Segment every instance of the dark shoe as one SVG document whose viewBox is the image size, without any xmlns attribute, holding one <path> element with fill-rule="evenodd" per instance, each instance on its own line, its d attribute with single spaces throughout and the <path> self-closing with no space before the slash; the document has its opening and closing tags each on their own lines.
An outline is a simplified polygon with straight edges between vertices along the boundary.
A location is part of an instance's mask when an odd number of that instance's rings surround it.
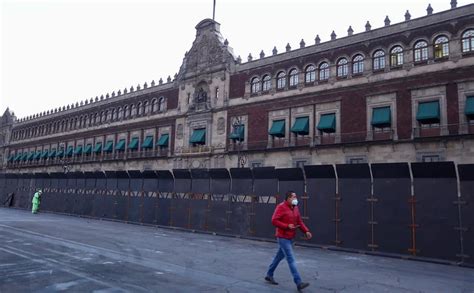
<svg viewBox="0 0 474 293">
<path fill-rule="evenodd" d="M 309 286 L 309 283 L 305 283 L 303 282 L 297 285 L 298 292 L 299 291 Z"/>
<path fill-rule="evenodd" d="M 266 281 L 273 285 L 278 285 L 278 282 L 275 281 L 273 277 L 267 276 L 265 278 Z"/>
</svg>

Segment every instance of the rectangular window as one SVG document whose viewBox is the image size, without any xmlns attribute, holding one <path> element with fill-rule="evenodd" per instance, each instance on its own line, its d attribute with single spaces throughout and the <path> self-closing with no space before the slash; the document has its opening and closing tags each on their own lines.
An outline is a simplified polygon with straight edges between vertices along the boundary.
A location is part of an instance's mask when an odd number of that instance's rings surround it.
<svg viewBox="0 0 474 293">
<path fill-rule="evenodd" d="M 440 156 L 438 155 L 423 155 L 422 158 L 422 162 L 439 162 L 440 160 Z"/>
<path fill-rule="evenodd" d="M 263 164 L 260 162 L 252 162 L 251 165 L 252 169 L 253 168 L 263 167 Z"/>
<path fill-rule="evenodd" d="M 367 163 L 367 157 L 365 156 L 357 156 L 353 157 L 347 157 L 346 160 L 347 164 L 360 164 Z"/>
</svg>

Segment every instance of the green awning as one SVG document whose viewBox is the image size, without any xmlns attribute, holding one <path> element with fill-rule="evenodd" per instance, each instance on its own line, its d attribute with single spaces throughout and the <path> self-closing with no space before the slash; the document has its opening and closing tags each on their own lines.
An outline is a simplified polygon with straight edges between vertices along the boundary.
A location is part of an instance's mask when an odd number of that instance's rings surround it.
<svg viewBox="0 0 474 293">
<path fill-rule="evenodd" d="M 309 117 L 297 117 L 291 129 L 291 132 L 301 135 L 308 135 L 309 133 Z"/>
<path fill-rule="evenodd" d="M 74 155 L 81 155 L 82 153 L 82 145 L 78 145 L 75 150 L 74 153 Z"/>
<path fill-rule="evenodd" d="M 113 141 L 107 141 L 107 142 L 104 148 L 104 152 L 112 152 L 113 150 Z"/>
<path fill-rule="evenodd" d="M 205 144 L 206 142 L 206 129 L 202 128 L 204 129 L 195 129 L 189 141 L 190 143 L 197 144 Z"/>
<path fill-rule="evenodd" d="M 169 145 L 169 134 L 162 134 L 160 137 L 159 142 L 158 140 L 157 145 L 161 147 L 165 147 Z"/>
<path fill-rule="evenodd" d="M 275 136 L 278 137 L 285 137 L 285 120 L 274 120 L 271 127 L 269 131 L 269 135 Z"/>
<path fill-rule="evenodd" d="M 389 106 L 385 107 L 373 108 L 372 118 L 371 125 L 375 127 L 387 127 L 391 125 L 391 114 L 390 107 Z"/>
<path fill-rule="evenodd" d="M 465 113 L 468 117 L 474 119 L 474 96 L 468 96 L 466 100 Z"/>
<path fill-rule="evenodd" d="M 95 153 L 100 153 L 102 149 L 102 142 L 97 142 L 95 147 L 93 151 Z"/>
<path fill-rule="evenodd" d="M 8 157 L 8 162 L 12 162 L 14 160 L 15 156 L 16 155 L 12 154 Z"/>
<path fill-rule="evenodd" d="M 320 120 L 318 124 L 317 129 L 323 132 L 325 132 L 332 133 L 336 131 L 336 118 L 334 113 L 330 113 L 332 114 L 325 114 L 321 115 Z"/>
<path fill-rule="evenodd" d="M 440 114 L 439 101 L 433 101 L 431 102 L 427 102 L 419 103 L 418 105 L 418 109 L 416 117 L 417 121 L 428 124 L 433 123 L 438 123 L 440 120 Z"/>
<path fill-rule="evenodd" d="M 128 149 L 133 150 L 137 149 L 138 148 L 138 144 L 139 140 L 138 137 L 133 137 L 130 142 L 128 146 Z"/>
<path fill-rule="evenodd" d="M 42 154 L 41 154 L 40 158 L 43 159 L 47 157 L 49 153 L 49 150 L 43 150 Z"/>
<path fill-rule="evenodd" d="M 21 160 L 24 161 L 26 161 L 28 157 L 28 153 L 26 152 L 24 153 L 23 154 Z"/>
<path fill-rule="evenodd" d="M 55 156 L 56 154 L 56 149 L 51 149 L 49 153 L 48 154 L 48 158 L 51 158 Z"/>
<path fill-rule="evenodd" d="M 60 148 L 62 149 L 59 149 L 56 155 L 56 157 L 64 157 L 64 148 Z"/>
<path fill-rule="evenodd" d="M 244 141 L 245 131 L 245 125 L 238 125 L 234 127 L 233 126 L 233 130 L 230 135 L 229 138 L 235 141 L 237 140 L 240 141 Z"/>
<path fill-rule="evenodd" d="M 74 147 L 72 146 L 68 146 L 66 153 L 66 156 L 71 157 L 73 155 L 74 151 Z"/>
<path fill-rule="evenodd" d="M 30 152 L 27 157 L 27 160 L 32 160 L 35 154 L 35 152 Z"/>
<path fill-rule="evenodd" d="M 120 151 L 124 151 L 125 149 L 125 139 L 120 139 L 115 148 L 115 150 Z"/>
<path fill-rule="evenodd" d="M 141 148 L 142 146 L 142 150 L 143 149 L 153 148 L 153 136 L 147 136 L 143 142 Z"/>
<path fill-rule="evenodd" d="M 22 155 L 22 153 L 20 153 L 16 154 L 16 156 L 14 157 L 14 161 L 17 161 L 21 159 Z"/>
<path fill-rule="evenodd" d="M 41 151 L 36 151 L 35 155 L 34 155 L 33 159 L 36 160 L 40 159 L 41 153 Z"/>
<path fill-rule="evenodd" d="M 92 150 L 92 146 L 91 144 L 87 144 L 83 150 L 83 152 L 81 153 L 86 154 L 91 154 Z"/>
</svg>

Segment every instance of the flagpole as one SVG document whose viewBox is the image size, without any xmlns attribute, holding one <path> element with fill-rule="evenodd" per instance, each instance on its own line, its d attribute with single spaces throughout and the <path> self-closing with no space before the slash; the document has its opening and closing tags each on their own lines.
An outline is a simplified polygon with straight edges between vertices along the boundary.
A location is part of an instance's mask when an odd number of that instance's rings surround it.
<svg viewBox="0 0 474 293">
<path fill-rule="evenodd" d="M 214 0 L 213 3 L 213 20 L 215 20 L 215 12 L 216 0 Z"/>
</svg>

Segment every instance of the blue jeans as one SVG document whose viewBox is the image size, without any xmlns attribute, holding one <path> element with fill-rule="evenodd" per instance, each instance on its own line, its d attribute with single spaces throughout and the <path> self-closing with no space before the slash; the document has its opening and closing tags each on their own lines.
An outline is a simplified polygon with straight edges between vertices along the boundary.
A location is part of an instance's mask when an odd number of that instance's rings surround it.
<svg viewBox="0 0 474 293">
<path fill-rule="evenodd" d="M 277 238 L 278 243 L 279 247 L 278 251 L 271 264 L 267 272 L 267 276 L 273 277 L 274 272 L 281 260 L 286 257 L 293 279 L 296 285 L 298 285 L 302 282 L 299 274 L 296 267 L 295 259 L 293 255 L 293 251 L 292 247 L 293 241 L 288 239 L 282 238 Z"/>
</svg>

